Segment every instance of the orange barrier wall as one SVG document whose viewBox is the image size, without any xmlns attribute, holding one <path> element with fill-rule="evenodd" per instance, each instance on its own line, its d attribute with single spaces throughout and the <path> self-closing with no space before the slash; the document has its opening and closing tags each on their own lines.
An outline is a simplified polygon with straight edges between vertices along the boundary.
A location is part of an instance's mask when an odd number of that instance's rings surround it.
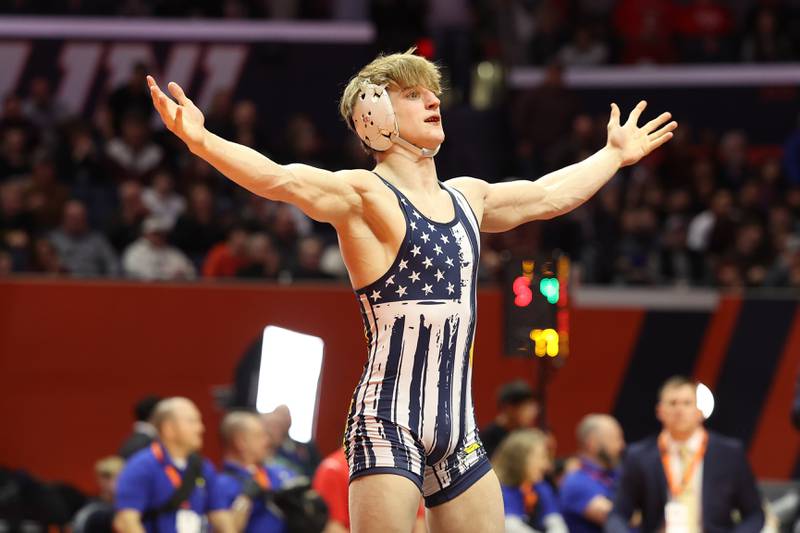
<svg viewBox="0 0 800 533">
<path fill-rule="evenodd" d="M 216 429 L 221 416 L 211 396 L 212 386 L 230 384 L 240 355 L 269 323 L 321 336 L 327 345 L 321 388 L 317 440 L 323 454 L 339 445 L 349 400 L 367 355 L 357 302 L 349 289 L 329 286 L 282 286 L 239 284 L 156 285 L 131 283 L 18 280 L 0 282 L 0 428 L 0 464 L 25 468 L 41 478 L 67 480 L 86 490 L 93 490 L 91 469 L 94 459 L 114 452 L 131 427 L 133 402 L 144 393 L 190 396 L 201 408 L 207 428 L 205 453 L 214 459 L 220 458 Z M 620 310 L 576 309 L 572 317 L 571 356 L 566 366 L 558 371 L 550 387 L 548 417 L 562 452 L 574 451 L 574 424 L 587 412 L 612 412 L 644 316 L 645 310 Z M 501 295 L 497 289 L 479 292 L 479 314 L 474 362 L 474 397 L 479 425 L 488 422 L 494 414 L 496 388 L 502 383 L 520 376 L 535 384 L 535 363 L 531 360 L 502 357 Z M 788 438 L 796 446 L 796 437 L 791 433 L 763 438 Z M 790 433 L 787 424 L 775 426 L 775 432 Z"/>
</svg>

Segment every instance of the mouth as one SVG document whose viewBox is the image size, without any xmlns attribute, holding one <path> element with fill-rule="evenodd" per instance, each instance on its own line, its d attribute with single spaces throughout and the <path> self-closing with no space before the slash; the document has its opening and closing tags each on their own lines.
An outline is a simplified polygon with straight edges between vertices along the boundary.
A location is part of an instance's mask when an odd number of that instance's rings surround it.
<svg viewBox="0 0 800 533">
<path fill-rule="evenodd" d="M 430 123 L 435 123 L 437 124 L 441 122 L 441 117 L 437 115 L 435 115 L 426 119 L 425 122 Z"/>
</svg>

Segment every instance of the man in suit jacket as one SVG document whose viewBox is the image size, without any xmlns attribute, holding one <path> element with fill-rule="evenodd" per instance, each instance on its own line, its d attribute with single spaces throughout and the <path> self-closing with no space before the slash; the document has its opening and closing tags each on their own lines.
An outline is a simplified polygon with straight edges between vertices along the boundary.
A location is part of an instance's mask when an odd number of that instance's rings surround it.
<svg viewBox="0 0 800 533">
<path fill-rule="evenodd" d="M 712 533 L 733 531 L 740 533 L 761 531 L 764 521 L 761 498 L 743 449 L 739 442 L 705 430 L 703 426 L 703 415 L 697 407 L 696 384 L 685 377 L 675 377 L 667 381 L 660 391 L 657 415 L 663 427 L 661 434 L 630 446 L 623 464 L 622 473 L 612 512 L 606 524 L 606 532 L 627 532 L 629 522 L 635 511 L 641 511 L 641 532 L 660 531 L 690 533 Z M 738 519 L 734 520 L 734 512 L 738 513 Z"/>
</svg>

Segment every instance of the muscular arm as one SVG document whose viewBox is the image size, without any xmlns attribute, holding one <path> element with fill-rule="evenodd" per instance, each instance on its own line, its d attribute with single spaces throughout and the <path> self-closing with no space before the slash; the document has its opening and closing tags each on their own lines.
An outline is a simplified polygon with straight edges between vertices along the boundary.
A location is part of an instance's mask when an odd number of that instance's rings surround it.
<svg viewBox="0 0 800 533">
<path fill-rule="evenodd" d="M 360 197 L 351 178 L 351 171 L 332 172 L 301 164 L 281 165 L 248 147 L 225 140 L 205 129 L 203 115 L 176 83 L 170 83 L 168 88 L 175 100 L 168 97 L 158 86 L 153 78 L 147 76 L 153 102 L 167 128 L 185 142 L 190 151 L 208 162 L 228 178 L 257 195 L 273 200 L 287 202 L 297 206 L 314 219 L 336 225 L 343 221 L 352 211 L 360 206 Z"/>
<path fill-rule="evenodd" d="M 608 141 L 606 146 L 585 160 L 548 174 L 535 181 L 520 180 L 506 183 L 491 184 L 478 180 L 463 178 L 453 181 L 456 186 L 460 184 L 473 190 L 472 196 L 477 195 L 482 200 L 483 210 L 481 229 L 487 232 L 503 232 L 527 222 L 539 219 L 549 219 L 575 209 L 596 193 L 623 166 L 632 165 L 670 139 L 677 123 L 673 122 L 661 127 L 672 116 L 666 112 L 639 128 L 636 124 L 647 103 L 642 102 L 632 111 L 624 126 L 619 123 L 619 108 L 613 103 L 608 128 Z"/>
<path fill-rule="evenodd" d="M 124 509 L 116 513 L 113 524 L 114 530 L 118 533 L 145 533 L 145 530 L 141 522 L 141 516 L 138 510 Z"/>
</svg>

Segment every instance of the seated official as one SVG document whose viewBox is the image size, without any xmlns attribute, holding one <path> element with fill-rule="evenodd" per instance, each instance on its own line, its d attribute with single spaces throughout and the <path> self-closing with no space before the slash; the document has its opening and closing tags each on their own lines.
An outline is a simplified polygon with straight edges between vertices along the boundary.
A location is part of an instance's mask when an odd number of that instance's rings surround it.
<svg viewBox="0 0 800 533">
<path fill-rule="evenodd" d="M 527 533 L 535 531 L 550 533 L 567 533 L 566 525 L 560 513 L 556 496 L 552 488 L 543 478 L 550 467 L 550 461 L 547 437 L 541 431 L 533 429 L 515 430 L 501 443 L 491 461 L 500 482 L 504 503 L 507 533 Z"/>
<path fill-rule="evenodd" d="M 662 386 L 657 407 L 657 416 L 663 427 L 662 434 L 631 445 L 623 462 L 620 483 L 615 497 L 613 509 L 606 523 L 606 531 L 620 533 L 628 530 L 628 524 L 635 511 L 641 511 L 641 530 L 645 532 L 663 530 L 689 533 L 746 532 L 759 533 L 765 523 L 760 494 L 743 449 L 739 442 L 706 430 L 703 426 L 703 416 L 697 406 L 696 384 L 683 376 L 670 379 Z"/>
<path fill-rule="evenodd" d="M 479 435 L 488 457 L 492 457 L 500 444 L 513 430 L 534 428 L 540 409 L 538 397 L 530 386 L 523 380 L 517 380 L 503 385 L 498 392 L 497 401 L 498 413 L 491 423 L 480 429 Z"/>
<path fill-rule="evenodd" d="M 116 533 L 201 533 L 205 515 L 218 533 L 233 533 L 231 518 L 218 488 L 217 475 L 212 464 L 197 454 L 202 446 L 202 436 L 204 429 L 198 409 L 189 399 L 175 397 L 163 400 L 156 406 L 153 416 L 153 424 L 157 429 L 159 438 L 148 447 L 132 455 L 118 478 L 115 503 L 116 513 L 114 525 Z"/>
<path fill-rule="evenodd" d="M 295 476 L 287 469 L 277 465 L 263 465 L 269 451 L 269 439 L 258 415 L 244 411 L 236 411 L 227 414 L 223 420 L 220 431 L 224 450 L 224 465 L 218 481 L 224 502 L 232 511 L 234 525 L 236 532 L 261 533 L 283 533 L 287 531 L 285 521 L 280 515 L 280 511 L 268 503 L 267 492 L 280 489 L 286 481 Z"/>
<path fill-rule="evenodd" d="M 560 496 L 561 511 L 570 533 L 590 533 L 601 532 L 613 505 L 614 493 L 619 475 L 618 467 L 625 444 L 621 427 L 615 419 L 609 415 L 591 414 L 584 417 L 579 424 L 576 433 L 577 440 L 580 450 L 580 468 L 566 475 L 561 485 Z"/>
</svg>

